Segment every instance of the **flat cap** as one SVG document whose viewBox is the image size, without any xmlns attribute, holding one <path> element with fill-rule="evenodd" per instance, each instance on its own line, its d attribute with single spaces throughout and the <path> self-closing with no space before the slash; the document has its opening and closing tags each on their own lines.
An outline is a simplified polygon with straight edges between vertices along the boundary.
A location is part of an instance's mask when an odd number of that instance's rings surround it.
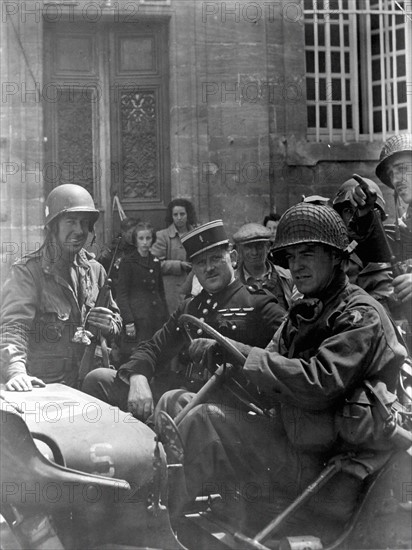
<svg viewBox="0 0 412 550">
<path fill-rule="evenodd" d="M 267 242 L 271 240 L 272 234 L 270 230 L 266 227 L 260 224 L 256 223 L 249 223 L 242 226 L 233 236 L 233 240 L 235 244 L 243 244 L 255 242 Z"/>
<path fill-rule="evenodd" d="M 181 237 L 181 241 L 187 253 L 189 259 L 190 259 L 201 253 L 218 246 L 224 245 L 230 243 L 224 228 L 222 220 L 215 220 L 204 224 L 194 229 Z"/>
</svg>

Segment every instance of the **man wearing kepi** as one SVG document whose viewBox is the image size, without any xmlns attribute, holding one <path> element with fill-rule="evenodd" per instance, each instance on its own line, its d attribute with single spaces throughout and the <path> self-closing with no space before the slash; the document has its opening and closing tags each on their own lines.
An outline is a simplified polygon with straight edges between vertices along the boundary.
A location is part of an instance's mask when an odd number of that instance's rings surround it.
<svg viewBox="0 0 412 550">
<path fill-rule="evenodd" d="M 398 370 L 406 355 L 404 347 L 399 343 L 394 328 L 381 305 L 360 288 L 349 283 L 342 268 L 342 262 L 348 243 L 346 229 L 340 216 L 331 207 L 300 202 L 285 212 L 280 221 L 274 245 L 274 252 L 280 265 L 287 263 L 294 281 L 303 298 L 293 304 L 286 319 L 266 349 L 234 343 L 246 357 L 243 374 L 263 390 L 273 409 L 274 418 L 248 415 L 225 404 L 203 404 L 192 409 L 177 425 L 185 447 L 184 468 L 188 500 L 207 490 L 221 493 L 234 517 L 250 519 L 257 508 L 255 497 L 267 497 L 273 503 L 278 495 L 291 500 L 316 479 L 330 458 L 346 451 L 357 451 L 360 446 L 354 438 L 350 443 L 344 432 L 341 412 L 345 399 L 367 379 L 383 382 L 392 393 L 397 386 Z M 312 513 L 308 535 L 336 522 L 345 522 L 353 511 L 367 470 L 360 467 L 356 475 L 343 471 L 337 474 L 310 502 L 304 513 Z M 387 458 L 387 452 L 375 450 L 379 446 L 370 433 L 361 447 L 367 449 L 371 467 L 382 464 Z M 191 344 L 192 357 L 199 355 L 212 344 L 209 339 L 198 339 Z"/>
<path fill-rule="evenodd" d="M 198 227 L 182 237 L 182 241 L 197 277 L 204 290 L 194 298 L 185 300 L 170 317 L 163 327 L 149 340 L 139 345 L 129 361 L 121 366 L 117 374 L 103 369 L 98 369 L 87 376 L 82 389 L 88 393 L 122 409 L 131 411 L 136 417 L 146 420 L 153 411 L 153 398 L 151 381 L 171 359 L 186 347 L 188 340 L 179 324 L 180 317 L 184 312 L 203 320 L 224 335 L 245 343 L 265 347 L 284 318 L 285 311 L 276 301 L 272 294 L 263 290 L 248 289 L 235 279 L 233 266 L 236 262 L 237 254 L 229 249 L 229 241 L 221 220 L 216 220 Z M 189 365 L 182 365 L 185 371 Z M 196 332 L 193 337 L 200 336 Z"/>
<path fill-rule="evenodd" d="M 117 306 L 109 296 L 107 307 L 94 307 L 100 288 L 106 283 L 105 269 L 83 247 L 99 215 L 89 192 L 79 185 L 65 184 L 54 188 L 46 199 L 45 212 L 45 240 L 41 248 L 21 258 L 13 266 L 3 288 L 0 314 L 1 334 L 0 350 L 1 374 L 7 390 L 16 391 L 29 391 L 35 386 L 43 386 L 47 383 L 59 382 L 75 387 L 78 383 L 79 366 L 85 349 L 83 328 L 87 320 L 88 326 L 97 328 L 103 336 L 114 336 L 120 333 L 121 321 Z"/>
</svg>

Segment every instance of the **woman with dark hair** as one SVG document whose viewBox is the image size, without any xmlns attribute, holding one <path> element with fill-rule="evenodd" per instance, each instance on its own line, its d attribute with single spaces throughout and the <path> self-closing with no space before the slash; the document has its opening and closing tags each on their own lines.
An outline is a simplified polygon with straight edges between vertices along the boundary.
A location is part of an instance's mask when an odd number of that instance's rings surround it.
<svg viewBox="0 0 412 550">
<path fill-rule="evenodd" d="M 127 361 L 135 346 L 140 342 L 151 338 L 156 331 L 164 324 L 168 315 L 160 263 L 159 259 L 149 251 L 155 241 L 156 235 L 152 225 L 146 222 L 139 222 L 134 229 L 132 239 L 135 248 L 133 252 L 124 258 L 120 264 L 117 292 L 117 301 L 121 314 L 124 326 L 121 348 L 122 359 Z"/>
<path fill-rule="evenodd" d="M 275 213 L 268 213 L 270 214 L 266 215 L 263 221 L 263 226 L 267 227 L 271 232 L 272 234 L 272 241 L 273 243 L 276 234 L 276 230 L 281 216 L 279 214 Z"/>
<path fill-rule="evenodd" d="M 187 260 L 186 253 L 180 238 L 193 228 L 196 224 L 196 215 L 195 210 L 192 204 L 189 200 L 181 198 L 176 198 L 170 202 L 167 209 L 166 220 L 168 227 L 157 232 L 156 237 L 156 241 L 152 247 L 152 253 L 161 261 L 166 297 L 169 313 L 173 313 L 184 297 L 181 291 L 181 287 L 191 269 L 191 265 Z"/>
<path fill-rule="evenodd" d="M 281 217 L 279 214 L 272 212 L 265 216 L 265 217 L 263 221 L 263 226 L 267 227 L 271 232 L 271 242 L 273 245 L 274 239 L 275 241 L 277 227 L 279 223 L 279 221 Z M 271 249 L 268 254 L 268 260 L 275 264 L 273 255 Z"/>
</svg>

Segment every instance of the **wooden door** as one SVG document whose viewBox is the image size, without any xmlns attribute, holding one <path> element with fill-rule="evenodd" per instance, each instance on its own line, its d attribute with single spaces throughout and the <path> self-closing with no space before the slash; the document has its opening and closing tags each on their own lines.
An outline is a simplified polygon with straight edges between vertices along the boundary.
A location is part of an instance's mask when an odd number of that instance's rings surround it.
<svg viewBox="0 0 412 550">
<path fill-rule="evenodd" d="M 170 173 L 168 105 L 167 23 L 146 21 L 129 23 L 89 23 L 69 21 L 45 25 L 45 48 L 43 97 L 46 133 L 45 138 L 46 162 L 43 172 L 46 193 L 61 183 L 79 183 L 90 191 L 101 213 L 96 229 L 98 243 L 110 243 L 112 236 L 118 232 L 120 219 L 117 211 L 112 212 L 113 198 L 117 195 L 127 215 L 150 221 L 158 228 L 164 227 L 165 210 L 170 198 Z"/>
</svg>

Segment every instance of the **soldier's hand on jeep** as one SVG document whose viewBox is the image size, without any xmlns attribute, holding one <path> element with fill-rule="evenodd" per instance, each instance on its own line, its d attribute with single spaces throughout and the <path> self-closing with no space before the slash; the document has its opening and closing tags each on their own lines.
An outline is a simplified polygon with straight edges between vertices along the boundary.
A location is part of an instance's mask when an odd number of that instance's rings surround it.
<svg viewBox="0 0 412 550">
<path fill-rule="evenodd" d="M 109 336 L 113 333 L 114 325 L 114 316 L 113 312 L 109 309 L 104 307 L 93 307 L 89 312 L 87 317 L 87 321 L 90 325 L 95 327 L 101 330 L 102 335 L 105 337 Z"/>
<path fill-rule="evenodd" d="M 407 273 L 398 276 L 393 279 L 392 283 L 394 287 L 395 297 L 401 302 L 406 302 L 412 299 L 412 273 Z"/>
<path fill-rule="evenodd" d="M 153 411 L 153 398 L 149 383 L 147 379 L 144 375 L 135 374 L 130 376 L 129 382 L 130 386 L 127 405 L 128 411 L 135 417 L 143 421 L 146 421 Z"/>
<path fill-rule="evenodd" d="M 7 391 L 32 391 L 33 387 L 45 387 L 46 385 L 42 380 L 36 377 L 24 373 L 18 374 L 12 378 L 7 382 L 5 386 Z"/>
<path fill-rule="evenodd" d="M 213 350 L 217 345 L 215 340 L 204 338 L 199 338 L 192 341 L 189 347 L 189 355 L 191 359 L 194 363 L 201 363 L 206 353 Z"/>
</svg>

